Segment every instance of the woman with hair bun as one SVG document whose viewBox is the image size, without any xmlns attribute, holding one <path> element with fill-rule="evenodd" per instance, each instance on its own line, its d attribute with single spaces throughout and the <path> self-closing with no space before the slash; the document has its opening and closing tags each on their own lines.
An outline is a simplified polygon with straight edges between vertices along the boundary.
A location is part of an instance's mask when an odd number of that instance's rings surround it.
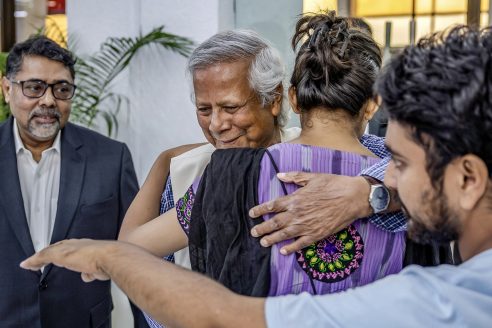
<svg viewBox="0 0 492 328">
<path fill-rule="evenodd" d="M 297 23 L 292 42 L 293 49 L 298 49 L 293 73 L 290 80 L 289 97 L 292 108 L 300 117 L 302 131 L 300 137 L 288 143 L 275 145 L 267 149 L 280 172 L 298 171 L 339 174 L 352 176 L 379 161 L 383 149 L 383 139 L 364 134 L 365 126 L 378 109 L 373 92 L 373 85 L 381 65 L 381 50 L 368 32 L 353 23 L 353 19 L 338 17 L 333 12 L 301 17 Z M 282 295 L 306 291 L 315 294 L 331 293 L 366 284 L 401 270 L 405 245 L 404 232 L 393 233 L 382 230 L 366 219 L 359 219 L 345 229 L 289 256 L 280 255 L 280 249 L 291 241 L 286 241 L 272 246 L 269 295 Z M 284 195 L 282 183 L 276 179 L 274 165 L 269 165 L 271 158 L 264 156 L 261 165 L 258 193 L 259 203 Z M 373 139 L 375 143 L 381 142 L 379 148 L 368 150 L 359 142 L 365 138 Z M 298 187 L 291 184 L 284 186 L 288 194 L 294 192 Z"/>
<path fill-rule="evenodd" d="M 259 240 L 250 235 L 250 228 L 268 218 L 251 219 L 248 214 L 249 208 L 297 190 L 298 186 L 283 184 L 275 175 L 279 172 L 296 171 L 329 173 L 352 176 L 377 163 L 385 153 L 384 140 L 375 136 L 363 135 L 366 124 L 378 109 L 372 88 L 381 65 L 381 53 L 379 47 L 367 32 L 352 24 L 350 19 L 335 16 L 334 12 L 299 18 L 292 42 L 294 49 L 298 48 L 294 71 L 290 80 L 289 99 L 294 112 L 300 115 L 302 131 L 299 137 L 289 142 L 276 144 L 266 149 L 216 149 L 201 179 L 197 179 L 184 196 L 176 202 L 177 218 L 184 232 L 179 237 L 173 232 L 165 240 L 169 253 L 188 240 L 192 269 L 210 276 L 237 293 L 253 296 L 280 295 L 304 292 L 319 294 L 331 293 L 366 284 L 401 270 L 405 245 L 404 232 L 387 232 L 363 217 L 341 231 L 288 256 L 281 255 L 280 249 L 287 241 L 267 248 L 260 245 Z M 371 145 L 370 150 L 362 145 L 366 144 Z"/>
</svg>

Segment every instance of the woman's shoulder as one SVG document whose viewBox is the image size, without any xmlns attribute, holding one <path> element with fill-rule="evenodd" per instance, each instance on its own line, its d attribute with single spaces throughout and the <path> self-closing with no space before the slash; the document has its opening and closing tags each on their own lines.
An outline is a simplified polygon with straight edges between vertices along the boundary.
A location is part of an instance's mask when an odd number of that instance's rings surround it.
<svg viewBox="0 0 492 328">
<path fill-rule="evenodd" d="M 207 145 L 211 146 L 213 149 L 213 146 L 207 143 L 196 143 L 194 144 L 187 144 L 172 148 L 169 149 L 161 153 L 159 157 L 164 157 L 171 158 L 183 156 L 187 156 L 190 152 L 203 151 L 207 149 L 208 149 Z"/>
</svg>

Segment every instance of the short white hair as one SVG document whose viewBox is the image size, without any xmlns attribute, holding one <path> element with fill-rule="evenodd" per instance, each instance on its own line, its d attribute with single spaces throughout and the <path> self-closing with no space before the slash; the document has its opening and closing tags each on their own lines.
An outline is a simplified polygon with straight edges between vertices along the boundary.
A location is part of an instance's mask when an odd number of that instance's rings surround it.
<svg viewBox="0 0 492 328">
<path fill-rule="evenodd" d="M 264 107 L 273 103 L 277 97 L 281 96 L 281 112 L 278 118 L 278 124 L 281 128 L 287 124 L 289 117 L 289 108 L 284 103 L 283 81 L 285 77 L 285 70 L 283 62 L 277 50 L 255 32 L 250 30 L 231 30 L 218 33 L 202 43 L 193 51 L 188 60 L 188 72 L 192 80 L 196 70 L 207 68 L 222 62 L 233 62 L 243 60 L 250 60 L 249 75 L 248 79 L 251 88 L 257 95 L 261 101 L 262 106 Z"/>
</svg>

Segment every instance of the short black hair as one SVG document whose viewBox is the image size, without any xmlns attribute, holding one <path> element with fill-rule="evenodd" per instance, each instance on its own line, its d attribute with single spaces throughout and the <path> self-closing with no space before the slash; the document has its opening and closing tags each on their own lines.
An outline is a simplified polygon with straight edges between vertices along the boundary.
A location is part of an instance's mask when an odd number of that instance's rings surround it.
<svg viewBox="0 0 492 328">
<path fill-rule="evenodd" d="M 492 35 L 490 27 L 481 30 L 465 26 L 459 26 L 420 40 L 416 45 L 407 47 L 386 66 L 376 83 L 376 91 L 381 95 L 383 108 L 388 111 L 390 119 L 410 128 L 412 137 L 426 152 L 426 166 L 434 187 L 438 189 L 442 187 L 444 168 L 454 159 L 467 154 L 474 154 L 482 159 L 488 167 L 489 177 L 492 177 L 492 74 L 491 70 L 492 50 Z"/>
<path fill-rule="evenodd" d="M 21 67 L 24 57 L 29 56 L 40 56 L 56 61 L 61 62 L 64 66 L 68 68 L 73 79 L 75 76 L 74 66 L 76 61 L 71 52 L 63 48 L 52 40 L 44 36 L 33 36 L 26 40 L 26 41 L 15 44 L 11 51 L 9 52 L 6 63 L 6 77 L 11 78 L 17 74 Z"/>
</svg>

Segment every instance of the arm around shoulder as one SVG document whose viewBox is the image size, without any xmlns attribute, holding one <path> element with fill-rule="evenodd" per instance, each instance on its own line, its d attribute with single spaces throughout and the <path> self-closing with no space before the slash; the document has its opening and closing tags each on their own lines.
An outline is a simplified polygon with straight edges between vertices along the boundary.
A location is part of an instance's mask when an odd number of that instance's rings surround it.
<svg viewBox="0 0 492 328">
<path fill-rule="evenodd" d="M 155 161 L 143 185 L 128 209 L 123 222 L 118 239 L 125 241 L 129 233 L 130 233 L 142 225 L 155 218 L 159 215 L 160 203 L 161 196 L 169 173 L 171 158 L 178 156 L 183 153 L 200 146 L 204 144 L 189 144 L 166 150 L 159 155 Z"/>
</svg>

